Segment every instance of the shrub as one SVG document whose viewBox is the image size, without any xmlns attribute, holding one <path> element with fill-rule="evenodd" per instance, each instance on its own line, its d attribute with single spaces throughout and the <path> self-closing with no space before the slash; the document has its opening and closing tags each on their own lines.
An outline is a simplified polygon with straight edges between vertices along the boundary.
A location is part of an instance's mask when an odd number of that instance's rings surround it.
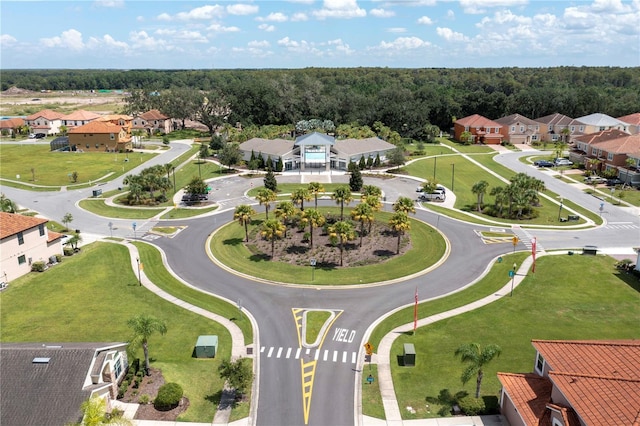
<svg viewBox="0 0 640 426">
<path fill-rule="evenodd" d="M 467 397 L 462 398 L 457 402 L 460 408 L 466 415 L 471 416 L 482 414 L 485 410 L 485 404 L 483 399 L 479 398 L 475 398 L 467 396 Z"/>
<path fill-rule="evenodd" d="M 159 409 L 172 407 L 178 404 L 183 395 L 183 389 L 179 384 L 175 383 L 168 383 L 162 386 L 161 386 L 156 397 L 154 401 L 154 406 Z"/>
<path fill-rule="evenodd" d="M 63 251 L 64 256 L 71 256 L 75 253 L 74 252 L 73 248 L 64 246 Z"/>
<path fill-rule="evenodd" d="M 45 270 L 45 263 L 42 261 L 35 261 L 37 262 L 33 262 L 31 266 L 31 271 L 34 272 L 44 272 Z"/>
<path fill-rule="evenodd" d="M 62 255 L 60 254 L 56 254 L 55 256 L 56 258 L 56 262 L 60 263 L 61 261 L 62 263 Z"/>
<path fill-rule="evenodd" d="M 141 404 L 148 404 L 150 401 L 150 396 L 147 394 L 143 394 L 138 398 L 138 402 Z"/>
<path fill-rule="evenodd" d="M 118 392 L 118 398 L 123 398 L 128 388 L 129 382 L 125 381 L 124 380 L 120 386 L 119 385 Z"/>
<path fill-rule="evenodd" d="M 134 380 L 134 382 L 133 387 L 137 389 L 142 381 L 143 379 L 142 377 L 136 376 Z"/>
</svg>

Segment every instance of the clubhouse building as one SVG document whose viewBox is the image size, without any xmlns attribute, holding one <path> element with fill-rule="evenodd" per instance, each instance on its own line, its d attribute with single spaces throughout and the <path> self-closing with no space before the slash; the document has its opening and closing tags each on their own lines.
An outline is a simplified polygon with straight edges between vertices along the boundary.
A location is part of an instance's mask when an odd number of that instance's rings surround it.
<svg viewBox="0 0 640 426">
<path fill-rule="evenodd" d="M 314 132 L 296 138 L 295 141 L 282 139 L 270 139 L 254 138 L 242 143 L 239 147 L 246 162 L 250 161 L 251 157 L 262 157 L 266 163 L 269 159 L 274 167 L 281 158 L 283 165 L 283 171 L 299 170 L 304 171 L 316 171 L 347 170 L 350 162 L 358 163 L 363 156 L 366 162 L 370 158 L 374 160 L 379 157 L 381 164 L 385 162 L 389 152 L 397 147 L 377 137 L 362 139 L 337 139 L 325 134 Z"/>
</svg>

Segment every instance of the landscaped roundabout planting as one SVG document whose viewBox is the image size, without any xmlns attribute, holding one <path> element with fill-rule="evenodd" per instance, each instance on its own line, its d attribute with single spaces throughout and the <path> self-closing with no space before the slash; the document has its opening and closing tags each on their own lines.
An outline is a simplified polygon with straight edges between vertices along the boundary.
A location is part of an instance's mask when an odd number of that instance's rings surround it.
<svg viewBox="0 0 640 426">
<path fill-rule="evenodd" d="M 329 233 L 321 227 L 313 229 L 313 247 L 310 247 L 309 227 L 302 229 L 294 225 L 287 228 L 286 235 L 275 240 L 273 258 L 271 257 L 272 243 L 261 235 L 262 226 L 266 219 L 264 214 L 253 215 L 248 227 L 249 240 L 245 242 L 245 229 L 237 222 L 231 222 L 213 233 L 209 241 L 210 253 L 214 261 L 241 274 L 272 282 L 307 285 L 334 285 L 339 286 L 391 281 L 423 272 L 443 261 L 448 252 L 448 244 L 441 232 L 423 222 L 410 217 L 410 228 L 400 238 L 400 252 L 397 254 L 398 236 L 388 225 L 391 213 L 377 212 L 370 233 L 366 224 L 365 231 L 360 248 L 360 223 L 354 221 L 355 238 L 344 242 L 341 267 L 339 243 L 332 243 Z M 318 208 L 329 222 L 339 219 L 339 208 Z M 345 209 L 345 221 L 349 220 L 349 209 Z M 273 220 L 273 213 L 268 217 Z"/>
</svg>

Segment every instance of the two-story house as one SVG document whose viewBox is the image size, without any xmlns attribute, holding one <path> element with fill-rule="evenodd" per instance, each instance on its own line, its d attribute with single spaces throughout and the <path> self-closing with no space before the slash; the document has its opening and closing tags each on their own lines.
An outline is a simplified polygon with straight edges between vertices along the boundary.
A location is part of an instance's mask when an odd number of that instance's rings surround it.
<svg viewBox="0 0 640 426">
<path fill-rule="evenodd" d="M 30 272 L 32 262 L 37 261 L 49 262 L 51 257 L 62 253 L 61 234 L 48 230 L 47 225 L 48 219 L 33 217 L 10 213 L 0 212 L 0 280 L 6 283 Z"/>
<path fill-rule="evenodd" d="M 502 125 L 478 114 L 474 114 L 457 120 L 454 123 L 454 138 L 458 141 L 463 142 L 463 134 L 468 133 L 473 143 L 482 144 L 501 144 L 504 137 L 502 133 L 501 134 Z"/>
<path fill-rule="evenodd" d="M 585 125 L 584 130 L 582 133 L 589 134 L 611 129 L 617 129 L 629 134 L 628 128 L 628 124 L 605 114 L 599 113 L 594 113 L 586 116 L 576 118 L 575 120 Z"/>
<path fill-rule="evenodd" d="M 628 132 L 631 134 L 636 134 L 640 133 L 640 112 L 631 114 L 620 117 L 616 119 L 627 124 L 628 126 Z"/>
<path fill-rule="evenodd" d="M 101 117 L 101 115 L 93 112 L 82 110 L 78 110 L 66 115 L 62 116 L 62 124 L 66 126 L 69 129 L 85 125 Z"/>
<path fill-rule="evenodd" d="M 26 117 L 25 122 L 30 129 L 32 133 L 43 133 L 47 135 L 55 135 L 60 133 L 60 128 L 63 124 L 63 120 L 64 114 L 47 109 L 36 112 Z"/>
<path fill-rule="evenodd" d="M 504 140 L 506 140 L 513 144 L 529 144 L 540 140 L 540 123 L 519 114 L 514 114 L 494 120 L 496 122 L 502 125 L 501 132 L 504 137 Z"/>
<path fill-rule="evenodd" d="M 25 119 L 20 117 L 13 117 L 0 120 L 0 132 L 4 135 L 11 135 L 18 134 L 19 129 L 25 125 Z"/>
<path fill-rule="evenodd" d="M 169 133 L 173 130 L 172 125 L 172 120 L 167 116 L 163 114 L 158 110 L 154 109 L 138 115 L 133 118 L 132 127 L 133 130 L 142 130 L 151 135 L 159 132 L 163 134 Z"/>
<path fill-rule="evenodd" d="M 575 119 L 559 113 L 555 113 L 549 115 L 537 118 L 533 121 L 540 123 L 540 137 L 542 141 L 550 142 L 554 143 L 559 141 L 569 143 L 572 135 L 581 135 L 584 133 L 585 125 L 576 121 Z"/>
<path fill-rule="evenodd" d="M 582 341 L 531 340 L 536 352 L 533 373 L 518 374 L 508 373 L 497 373 L 502 386 L 500 405 L 501 411 L 511 426 L 539 425 L 560 426 L 586 426 L 637 425 L 640 417 L 640 340 Z"/>
<path fill-rule="evenodd" d="M 132 150 L 132 146 L 131 137 L 123 127 L 107 121 L 95 120 L 84 125 L 72 129 L 68 131 L 69 145 L 80 151 L 115 152 L 127 152 Z"/>
</svg>

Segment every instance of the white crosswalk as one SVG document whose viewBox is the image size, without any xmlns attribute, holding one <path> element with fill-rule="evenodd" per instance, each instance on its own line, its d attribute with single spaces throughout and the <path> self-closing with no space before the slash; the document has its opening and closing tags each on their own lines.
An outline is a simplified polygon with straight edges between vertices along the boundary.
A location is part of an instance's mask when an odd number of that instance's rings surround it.
<svg viewBox="0 0 640 426">
<path fill-rule="evenodd" d="M 321 349 L 302 348 L 300 347 L 296 348 L 272 347 L 266 347 L 262 346 L 259 352 L 268 358 L 297 360 L 303 358 L 309 360 L 338 363 L 339 362 L 347 364 L 355 364 L 357 361 L 357 351 L 344 351 Z"/>
<path fill-rule="evenodd" d="M 631 222 L 609 222 L 605 227 L 605 228 L 610 229 L 640 229 L 640 226 L 636 225 Z"/>
</svg>

